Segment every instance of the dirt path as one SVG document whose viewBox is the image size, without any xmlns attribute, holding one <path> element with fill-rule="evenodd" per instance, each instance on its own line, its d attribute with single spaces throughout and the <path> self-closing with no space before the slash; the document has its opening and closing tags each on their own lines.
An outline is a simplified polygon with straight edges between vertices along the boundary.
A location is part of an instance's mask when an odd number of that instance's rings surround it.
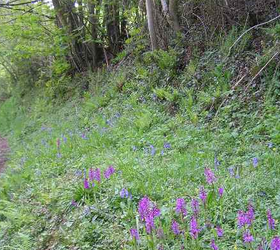
<svg viewBox="0 0 280 250">
<path fill-rule="evenodd" d="M 7 154 L 9 150 L 8 144 L 6 139 L 5 139 L 1 137 L 0 138 L 0 173 L 4 171 L 5 161 L 6 163 L 7 158 Z"/>
</svg>

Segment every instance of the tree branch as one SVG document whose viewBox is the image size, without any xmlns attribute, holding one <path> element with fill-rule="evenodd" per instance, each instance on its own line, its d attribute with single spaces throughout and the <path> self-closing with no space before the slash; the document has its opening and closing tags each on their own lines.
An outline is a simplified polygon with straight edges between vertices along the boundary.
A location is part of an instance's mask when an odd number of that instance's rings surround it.
<svg viewBox="0 0 280 250">
<path fill-rule="evenodd" d="M 34 0 L 32 1 L 20 3 L 14 3 L 17 1 L 14 1 L 2 4 L 3 3 L 0 3 L 0 7 L 9 7 L 20 6 L 24 5 L 33 4 L 41 1 L 43 0 Z"/>
<path fill-rule="evenodd" d="M 274 18 L 270 20 L 263 23 L 258 24 L 252 27 L 247 30 L 242 34 L 238 38 L 234 43 L 229 49 L 228 57 L 229 56 L 230 56 L 232 48 L 240 41 L 242 37 L 250 31 L 259 27 L 270 23 L 275 21 L 276 20 L 280 18 L 280 15 L 279 15 Z"/>
</svg>

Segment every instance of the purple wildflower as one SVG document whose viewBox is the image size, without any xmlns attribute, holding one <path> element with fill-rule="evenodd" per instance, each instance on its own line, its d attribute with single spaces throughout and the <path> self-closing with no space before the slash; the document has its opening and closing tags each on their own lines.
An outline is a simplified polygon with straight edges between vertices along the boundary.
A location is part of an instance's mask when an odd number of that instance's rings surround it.
<svg viewBox="0 0 280 250">
<path fill-rule="evenodd" d="M 154 156 L 156 152 L 156 150 L 154 146 L 152 145 L 150 145 L 150 150 L 152 151 L 150 151 L 152 156 Z"/>
<path fill-rule="evenodd" d="M 84 187 L 85 189 L 89 189 L 89 183 L 87 178 L 84 178 Z"/>
<path fill-rule="evenodd" d="M 237 219 L 238 221 L 238 225 L 240 228 L 246 225 L 247 223 L 247 216 L 245 212 L 240 210 L 239 212 L 238 210 L 238 215 Z"/>
<path fill-rule="evenodd" d="M 197 239 L 200 229 L 199 231 L 198 226 L 196 218 L 194 216 L 191 218 L 190 225 L 190 232 L 191 236 L 193 239 Z"/>
<path fill-rule="evenodd" d="M 179 235 L 180 233 L 179 225 L 174 219 L 172 222 L 171 228 L 173 232 L 175 235 Z"/>
<path fill-rule="evenodd" d="M 206 178 L 207 183 L 211 185 L 212 184 L 216 182 L 217 180 L 217 179 L 214 174 L 210 168 L 205 168 L 204 173 L 204 174 Z"/>
<path fill-rule="evenodd" d="M 216 246 L 215 241 L 213 238 L 211 241 L 211 248 L 214 250 L 218 250 L 219 249 L 217 245 Z"/>
<path fill-rule="evenodd" d="M 56 143 L 58 150 L 60 147 L 60 143 L 61 145 L 60 139 L 57 139 Z"/>
<path fill-rule="evenodd" d="M 115 168 L 113 166 L 109 166 L 104 172 L 104 176 L 106 179 L 111 178 L 109 177 L 115 173 Z"/>
<path fill-rule="evenodd" d="M 273 147 L 273 143 L 271 142 L 269 142 L 268 145 L 269 148 L 272 148 Z"/>
<path fill-rule="evenodd" d="M 255 168 L 256 168 L 258 164 L 258 159 L 259 158 L 255 157 L 252 159 L 253 165 Z"/>
<path fill-rule="evenodd" d="M 155 230 L 154 218 L 152 214 L 151 213 L 149 214 L 145 217 L 145 220 L 146 230 L 149 235 L 151 233 L 154 228 Z"/>
<path fill-rule="evenodd" d="M 145 196 L 140 200 L 138 208 L 138 212 L 142 221 L 145 221 L 146 226 L 146 230 L 148 234 L 151 233 L 152 230 L 155 229 L 154 220 L 154 218 L 159 216 L 160 215 L 160 211 L 150 200 L 147 196 Z"/>
<path fill-rule="evenodd" d="M 115 173 L 115 168 L 113 166 L 109 166 L 110 173 L 113 174 Z"/>
<path fill-rule="evenodd" d="M 166 149 L 170 149 L 171 148 L 171 144 L 169 143 L 164 143 L 164 148 Z"/>
<path fill-rule="evenodd" d="M 254 212 L 254 208 L 252 204 L 249 204 L 248 207 L 247 215 L 248 221 L 247 225 L 248 224 L 250 226 L 255 218 Z"/>
<path fill-rule="evenodd" d="M 272 240 L 270 246 L 271 249 L 274 250 L 280 250 L 280 238 L 277 236 L 275 236 Z"/>
<path fill-rule="evenodd" d="M 220 163 L 216 156 L 215 155 L 214 161 L 214 165 L 216 170 L 217 170 L 219 165 L 220 165 Z"/>
<path fill-rule="evenodd" d="M 87 137 L 85 133 L 82 133 L 81 136 L 82 139 L 87 140 Z"/>
<path fill-rule="evenodd" d="M 199 203 L 197 199 L 192 199 L 191 203 L 191 207 L 193 212 L 195 216 L 198 216 L 199 212 Z"/>
<path fill-rule="evenodd" d="M 251 226 L 252 223 L 255 218 L 254 211 L 254 209 L 252 205 L 250 204 L 249 203 L 248 210 L 249 211 L 245 212 L 240 210 L 239 212 L 238 210 L 238 215 L 237 219 L 238 221 L 238 225 L 240 228 L 246 225 Z"/>
<path fill-rule="evenodd" d="M 221 186 L 218 190 L 219 197 L 222 198 L 224 192 L 224 188 L 222 187 Z"/>
<path fill-rule="evenodd" d="M 146 216 L 147 215 L 150 208 L 150 203 L 151 203 L 150 199 L 146 196 L 144 197 L 139 201 L 138 212 L 140 216 L 141 220 L 144 220 Z"/>
<path fill-rule="evenodd" d="M 43 126 L 41 127 L 41 131 L 44 131 L 48 129 L 47 127 Z"/>
<path fill-rule="evenodd" d="M 235 176 L 234 169 L 235 168 L 232 167 L 228 168 L 229 173 L 231 177 L 234 177 Z"/>
<path fill-rule="evenodd" d="M 87 216 L 91 213 L 90 209 L 91 208 L 87 206 L 87 207 L 84 208 L 83 212 L 85 216 Z"/>
<path fill-rule="evenodd" d="M 61 153 L 57 153 L 57 158 L 61 158 L 62 156 L 62 154 Z"/>
<path fill-rule="evenodd" d="M 101 172 L 99 168 L 96 168 L 93 172 L 93 179 L 100 183 L 101 181 Z M 111 171 L 112 173 L 112 170 Z"/>
<path fill-rule="evenodd" d="M 199 197 L 202 201 L 205 205 L 205 203 L 207 198 L 207 194 L 203 186 L 200 188 L 199 195 Z"/>
<path fill-rule="evenodd" d="M 74 199 L 73 201 L 72 199 L 71 204 L 73 207 L 77 207 L 78 205 L 78 204 Z"/>
<path fill-rule="evenodd" d="M 89 170 L 89 180 L 92 181 L 94 180 L 94 171 L 91 167 Z"/>
<path fill-rule="evenodd" d="M 244 243 L 249 243 L 253 241 L 254 241 L 254 239 L 249 230 L 246 230 L 243 234 L 243 239 Z"/>
<path fill-rule="evenodd" d="M 176 213 L 180 214 L 181 212 L 183 216 L 186 216 L 187 215 L 186 204 L 184 198 L 178 198 L 176 202 Z"/>
<path fill-rule="evenodd" d="M 123 198 L 128 198 L 129 197 L 129 193 L 127 189 L 123 188 L 120 192 L 120 197 Z"/>
<path fill-rule="evenodd" d="M 223 237 L 223 233 L 224 233 L 222 228 L 218 226 L 217 225 L 216 230 L 218 237 Z"/>
<path fill-rule="evenodd" d="M 139 234 L 137 229 L 132 228 L 131 230 L 130 228 L 130 233 L 133 241 L 135 238 L 136 241 L 140 240 Z"/>
<path fill-rule="evenodd" d="M 158 250 L 164 250 L 164 248 L 162 244 L 158 246 Z"/>
<path fill-rule="evenodd" d="M 82 176 L 82 171 L 80 170 L 76 170 L 75 173 L 76 176 L 78 177 Z"/>
<path fill-rule="evenodd" d="M 273 230 L 275 229 L 275 220 L 273 218 L 270 210 L 267 211 L 267 216 L 268 224 L 270 229 Z"/>
<path fill-rule="evenodd" d="M 151 211 L 152 216 L 155 217 L 159 217 L 161 212 L 160 213 L 160 209 L 158 209 L 154 204 L 153 207 Z"/>
</svg>

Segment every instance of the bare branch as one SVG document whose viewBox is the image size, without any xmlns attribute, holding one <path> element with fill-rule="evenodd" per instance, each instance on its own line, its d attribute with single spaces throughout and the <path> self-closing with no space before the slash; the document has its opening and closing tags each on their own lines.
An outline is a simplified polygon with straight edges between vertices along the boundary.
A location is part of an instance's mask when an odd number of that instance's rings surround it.
<svg viewBox="0 0 280 250">
<path fill-rule="evenodd" d="M 234 43 L 229 49 L 228 57 L 229 56 L 230 56 L 232 48 L 240 41 L 242 37 L 250 31 L 257 28 L 265 25 L 275 21 L 280 18 L 280 15 L 279 15 L 274 18 L 270 20 L 263 23 L 258 24 L 252 27 L 247 30 L 242 34 L 238 38 Z"/>
<path fill-rule="evenodd" d="M 280 52 L 276 52 L 268 61 L 259 71 L 253 78 L 247 86 L 245 90 L 245 93 L 250 86 L 251 86 L 254 81 L 263 71 L 270 63 L 279 53 Z"/>
<path fill-rule="evenodd" d="M 6 7 L 4 6 L 8 7 L 6 6 L 10 7 L 19 6 L 25 5 L 32 4 L 42 1 L 40 0 L 34 0 L 32 1 L 20 3 L 14 3 L 17 1 L 14 1 L 6 3 L 0 3 L 0 7 Z"/>
</svg>

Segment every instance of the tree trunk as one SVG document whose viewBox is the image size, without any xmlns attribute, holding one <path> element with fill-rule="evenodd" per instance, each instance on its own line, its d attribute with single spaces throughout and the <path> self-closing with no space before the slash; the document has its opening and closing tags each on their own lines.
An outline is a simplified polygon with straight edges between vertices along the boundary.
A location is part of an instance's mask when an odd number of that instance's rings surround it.
<svg viewBox="0 0 280 250">
<path fill-rule="evenodd" d="M 154 11 L 153 4 L 152 0 L 146 0 L 146 8 L 148 23 L 149 34 L 150 36 L 151 46 L 152 50 L 157 50 L 158 48 L 157 38 L 156 33 L 156 27 L 154 17 Z"/>
<path fill-rule="evenodd" d="M 82 31 L 78 28 L 80 28 L 80 24 L 78 16 L 74 11 L 75 6 L 72 0 L 52 0 L 53 5 L 56 12 L 57 18 L 59 23 L 59 27 L 64 27 L 67 32 L 67 34 L 70 38 L 70 45 L 71 53 L 70 57 L 72 60 L 72 65 L 79 71 L 85 70 L 87 67 L 87 59 L 86 50 L 83 44 L 83 38 Z"/>
<path fill-rule="evenodd" d="M 121 20 L 120 22 L 121 26 L 120 31 L 120 41 L 121 45 L 123 45 L 125 41 L 128 37 L 127 24 L 127 20 L 125 14 L 126 9 L 129 9 L 129 1 L 127 0 L 123 0 L 122 3 L 122 11 L 120 19 Z"/>
<path fill-rule="evenodd" d="M 119 4 L 119 0 L 113 0 L 108 3 L 105 4 L 105 17 L 104 15 L 106 29 L 107 33 L 107 37 L 109 42 L 109 48 L 111 53 L 116 54 L 119 52 L 120 48 L 120 43 L 119 38 L 120 40 L 120 27 L 119 8 L 120 8 Z"/>
<path fill-rule="evenodd" d="M 170 21 L 172 26 L 176 32 L 180 32 L 181 30 L 180 23 L 179 25 L 178 11 L 177 0 L 169 0 L 169 7 Z"/>
<path fill-rule="evenodd" d="M 164 14 L 164 16 L 167 16 L 169 11 L 168 10 L 168 6 L 166 0 L 161 0 L 162 10 Z"/>
<path fill-rule="evenodd" d="M 93 0 L 88 0 L 88 7 L 89 15 L 90 29 L 92 40 L 90 44 L 90 46 L 92 57 L 92 61 L 91 65 L 93 70 L 97 65 L 97 46 L 96 42 L 97 36 L 97 20 L 95 14 L 95 5 L 93 4 Z"/>
</svg>

